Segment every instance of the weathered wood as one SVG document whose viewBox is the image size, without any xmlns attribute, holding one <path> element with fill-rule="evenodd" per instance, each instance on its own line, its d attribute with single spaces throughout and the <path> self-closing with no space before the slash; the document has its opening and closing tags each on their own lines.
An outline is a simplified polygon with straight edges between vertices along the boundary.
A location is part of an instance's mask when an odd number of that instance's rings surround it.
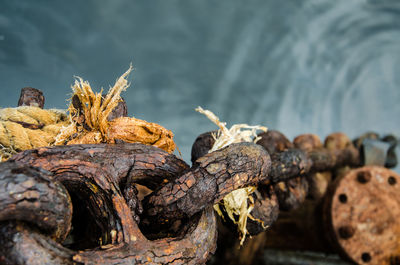
<svg viewBox="0 0 400 265">
<path fill-rule="evenodd" d="M 12 161 L 8 161 L 0 164 L 0 221 L 13 220 L 19 220 L 29 222 L 37 226 L 57 241 L 63 241 L 71 228 L 72 204 L 68 193 L 64 187 L 59 182 L 51 180 L 53 177 L 51 173 L 45 170 L 28 166 Z"/>
</svg>

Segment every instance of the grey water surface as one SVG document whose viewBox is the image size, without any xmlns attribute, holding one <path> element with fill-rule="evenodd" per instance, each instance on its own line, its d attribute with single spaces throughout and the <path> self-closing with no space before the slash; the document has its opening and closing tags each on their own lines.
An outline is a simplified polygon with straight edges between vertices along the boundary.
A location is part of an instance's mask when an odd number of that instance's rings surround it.
<svg viewBox="0 0 400 265">
<path fill-rule="evenodd" d="M 16 106 L 20 88 L 30 86 L 42 89 L 46 97 L 45 107 L 65 108 L 75 74 L 89 81 L 94 89 L 107 88 L 133 63 L 135 70 L 131 76 L 132 85 L 123 95 L 128 104 L 129 114 L 141 119 L 159 123 L 175 133 L 175 139 L 185 160 L 189 162 L 191 145 L 198 134 L 216 128 L 211 122 L 193 110 L 198 106 L 212 110 L 229 125 L 237 123 L 260 124 L 280 130 L 290 138 L 302 133 L 316 133 L 322 138 L 331 132 L 342 131 L 353 137 L 370 130 L 384 134 L 393 133 L 400 137 L 400 1 L 370 0 L 284 0 L 217 0 L 187 1 L 179 0 L 131 1 L 123 0 L 53 1 L 35 0 L 0 0 L 0 107 Z"/>
</svg>

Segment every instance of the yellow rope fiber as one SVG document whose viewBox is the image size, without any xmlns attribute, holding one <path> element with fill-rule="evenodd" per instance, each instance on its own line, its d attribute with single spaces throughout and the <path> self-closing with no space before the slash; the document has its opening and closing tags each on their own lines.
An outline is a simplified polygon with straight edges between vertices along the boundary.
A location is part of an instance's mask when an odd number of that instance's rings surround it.
<svg viewBox="0 0 400 265">
<path fill-rule="evenodd" d="M 108 117 L 121 100 L 120 94 L 128 88 L 129 84 L 126 78 L 132 70 L 132 66 L 120 77 L 116 81 L 103 99 L 102 92 L 94 93 L 88 82 L 77 76 L 73 87 L 73 93 L 67 115 L 65 111 L 51 109 L 47 110 L 32 106 L 24 106 L 13 108 L 6 108 L 0 109 L 0 160 L 5 161 L 13 155 L 21 151 L 46 146 L 56 145 L 77 144 L 115 143 L 117 139 L 129 143 L 141 143 L 158 147 L 170 153 L 174 151 L 176 146 L 173 140 L 173 133 L 160 125 L 131 117 L 121 117 L 108 121 Z M 81 105 L 79 109 L 71 102 L 74 96 L 78 98 Z"/>
<path fill-rule="evenodd" d="M 64 111 L 52 109 L 48 110 L 44 110 L 38 107 L 30 106 L 20 106 L 22 107 L 0 109 L 0 157 L 1 161 L 5 161 L 14 154 L 20 151 L 45 146 L 53 145 L 56 137 L 64 126 L 68 125 L 67 116 Z"/>
<path fill-rule="evenodd" d="M 223 218 L 223 214 L 220 207 L 224 208 L 229 218 L 237 225 L 241 240 L 240 245 L 244 243 L 245 238 L 247 234 L 247 219 L 249 218 L 252 220 L 260 222 L 264 226 L 262 221 L 253 217 L 251 213 L 254 207 L 254 200 L 251 194 L 258 188 L 253 186 L 238 189 L 233 191 L 224 197 L 220 203 L 214 205 L 215 211 Z M 215 142 L 209 153 L 223 148 L 233 143 L 246 142 L 257 142 L 258 138 L 256 133 L 258 129 L 267 132 L 267 128 L 263 126 L 250 126 L 246 124 L 235 124 L 229 130 L 226 126 L 226 123 L 220 121 L 218 117 L 209 110 L 205 110 L 198 106 L 195 110 L 203 114 L 220 128 L 217 133 L 212 135 L 215 141 Z"/>
<path fill-rule="evenodd" d="M 94 93 L 88 82 L 78 77 L 75 83 L 72 87 L 74 93 L 72 97 L 77 96 L 81 104 L 81 109 L 77 109 L 72 102 L 71 97 L 71 103 L 68 109 L 70 122 L 69 126 L 63 128 L 57 137 L 56 144 L 84 144 L 107 143 L 115 143 L 116 139 L 131 143 L 141 143 L 158 147 L 168 152 L 172 153 L 176 147 L 173 138 L 173 133 L 160 125 L 131 117 L 121 117 L 108 121 L 108 117 L 121 100 L 120 93 L 128 88 L 129 84 L 126 78 L 132 70 L 131 66 L 116 82 L 109 90 L 103 101 L 101 93 Z"/>
</svg>

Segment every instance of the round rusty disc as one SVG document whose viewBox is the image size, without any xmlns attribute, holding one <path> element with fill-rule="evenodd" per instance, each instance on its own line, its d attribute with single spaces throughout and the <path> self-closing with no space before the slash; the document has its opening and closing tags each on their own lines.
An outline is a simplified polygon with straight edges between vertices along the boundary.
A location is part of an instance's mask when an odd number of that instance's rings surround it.
<svg viewBox="0 0 400 265">
<path fill-rule="evenodd" d="M 336 180 L 329 193 L 325 206 L 325 222 L 330 233 L 331 239 L 341 253 L 359 264 L 389 264 L 393 265 L 398 264 L 400 255 L 400 175 L 383 167 L 369 166 L 353 170 Z"/>
</svg>

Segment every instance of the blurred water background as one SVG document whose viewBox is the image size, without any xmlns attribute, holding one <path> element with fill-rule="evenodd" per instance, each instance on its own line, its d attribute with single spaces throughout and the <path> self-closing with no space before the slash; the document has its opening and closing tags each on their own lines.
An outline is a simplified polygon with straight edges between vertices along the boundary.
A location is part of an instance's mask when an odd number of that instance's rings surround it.
<svg viewBox="0 0 400 265">
<path fill-rule="evenodd" d="M 317 133 L 322 139 L 331 132 L 342 131 L 353 137 L 370 130 L 385 134 L 390 132 L 400 137 L 400 1 L 370 0 L 284 0 L 241 0 L 198 1 L 166 0 L 142 1 L 114 0 L 62 1 L 0 0 L 0 107 L 16 106 L 21 88 L 27 86 L 41 89 L 46 97 L 46 108 L 66 108 L 74 75 L 80 76 L 98 90 L 102 87 L 106 89 L 133 63 L 135 70 L 131 76 L 132 85 L 123 95 L 128 105 L 129 115 L 161 124 L 175 133 L 175 139 L 185 160 L 189 163 L 191 145 L 198 134 L 216 128 L 210 121 L 194 110 L 198 105 L 211 110 L 230 125 L 237 123 L 260 124 L 280 130 L 290 138 L 302 133 Z"/>
</svg>

